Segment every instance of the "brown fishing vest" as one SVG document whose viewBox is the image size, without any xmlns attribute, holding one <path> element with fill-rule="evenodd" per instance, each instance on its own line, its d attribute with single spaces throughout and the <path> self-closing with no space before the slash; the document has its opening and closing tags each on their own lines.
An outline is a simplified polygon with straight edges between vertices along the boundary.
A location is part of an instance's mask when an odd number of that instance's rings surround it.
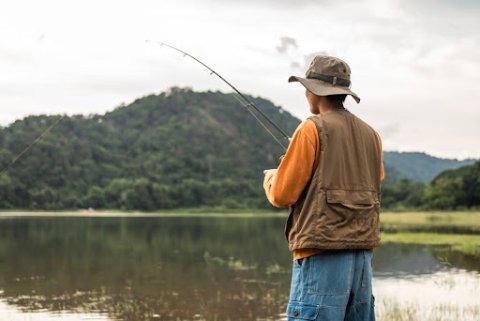
<svg viewBox="0 0 480 321">
<path fill-rule="evenodd" d="M 345 109 L 340 109 L 309 117 L 316 125 L 320 140 L 320 149 L 317 153 L 314 174 L 302 193 L 298 201 L 290 207 L 290 212 L 285 228 L 285 234 L 289 243 L 289 250 L 310 248 L 321 249 L 371 249 L 379 245 L 380 175 L 381 161 L 379 144 L 374 130 L 363 121 Z"/>
</svg>

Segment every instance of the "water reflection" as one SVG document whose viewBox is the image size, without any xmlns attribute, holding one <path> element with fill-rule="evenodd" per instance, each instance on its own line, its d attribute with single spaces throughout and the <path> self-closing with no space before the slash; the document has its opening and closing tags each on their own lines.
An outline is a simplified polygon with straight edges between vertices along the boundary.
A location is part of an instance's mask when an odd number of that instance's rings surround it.
<svg viewBox="0 0 480 321">
<path fill-rule="evenodd" d="M 402 245 L 391 243 L 383 244 L 379 250 L 375 251 L 375 258 L 372 263 L 373 269 L 377 275 L 396 277 L 403 276 L 412 276 L 426 274 L 431 274 L 448 268 L 448 265 L 438 259 L 436 252 L 433 247 L 427 247 L 420 245 Z"/>
<path fill-rule="evenodd" d="M 112 320 L 107 315 L 99 313 L 87 312 L 89 313 L 78 313 L 70 311 L 53 312 L 49 311 L 41 310 L 22 310 L 15 306 L 7 303 L 0 299 L 0 320 L 5 321 L 13 320 L 18 321 L 82 321 L 87 320 L 104 321 L 108 321 Z"/>
<path fill-rule="evenodd" d="M 285 308 L 289 289 L 291 257 L 283 237 L 283 218 L 180 218 L 162 217 L 146 218 L 76 217 L 72 218 L 13 218 L 0 220 L 0 291 L 3 302 L 28 311 L 68 311 L 78 313 L 90 313 L 99 321 L 107 315 L 113 320 L 268 320 L 281 318 L 281 313 Z M 413 276 L 448 271 L 458 264 L 461 268 L 479 271 L 480 267 L 479 259 L 466 259 L 446 248 L 430 248 L 419 246 L 403 246 L 387 244 L 376 250 L 374 257 L 374 269 L 379 277 Z"/>
<path fill-rule="evenodd" d="M 475 272 L 470 272 L 463 270 L 449 270 L 435 272 L 429 275 L 410 275 L 406 278 L 390 278 L 378 277 L 374 279 L 374 286 L 376 299 L 376 312 L 380 320 L 459 321 L 478 321 L 480 313 L 480 275 Z"/>
</svg>

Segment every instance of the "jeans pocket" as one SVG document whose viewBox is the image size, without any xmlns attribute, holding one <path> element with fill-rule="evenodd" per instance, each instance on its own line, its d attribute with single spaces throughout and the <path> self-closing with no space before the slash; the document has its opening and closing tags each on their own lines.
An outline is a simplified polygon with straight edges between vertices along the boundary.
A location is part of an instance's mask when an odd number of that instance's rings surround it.
<svg viewBox="0 0 480 321">
<path fill-rule="evenodd" d="M 315 321 L 318 315 L 318 307 L 314 305 L 310 305 L 298 302 L 291 302 L 287 307 L 287 313 L 288 321 L 300 320 L 309 321 Z"/>
</svg>

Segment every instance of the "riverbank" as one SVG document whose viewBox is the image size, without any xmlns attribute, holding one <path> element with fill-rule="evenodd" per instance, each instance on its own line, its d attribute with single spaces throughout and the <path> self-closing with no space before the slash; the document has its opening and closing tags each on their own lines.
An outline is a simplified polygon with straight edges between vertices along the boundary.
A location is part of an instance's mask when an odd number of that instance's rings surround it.
<svg viewBox="0 0 480 321">
<path fill-rule="evenodd" d="M 282 217 L 287 214 L 283 211 L 261 210 L 247 210 L 243 209 L 239 210 L 199 209 L 176 209 L 174 210 L 169 210 L 154 212 L 127 211 L 105 210 L 86 210 L 64 211 L 22 211 L 18 210 L 6 211 L 0 211 L 0 218 L 5 217 Z"/>
<path fill-rule="evenodd" d="M 154 212 L 129 211 L 111 210 L 96 210 L 46 211 L 8 210 L 0 211 L 0 217 L 111 217 L 161 217 L 170 216 L 174 217 L 178 216 L 195 217 L 258 217 L 287 217 L 287 210 L 231 209 L 220 209 L 194 208 L 192 209 L 177 209 Z M 462 212 L 382 212 L 380 218 L 381 220 L 382 230 L 392 232 L 434 230 L 451 229 L 453 233 L 457 232 L 468 231 L 474 234 L 480 234 L 480 212 Z"/>
<path fill-rule="evenodd" d="M 201 216 L 210 215 L 222 215 L 227 216 L 231 215 L 252 216 L 256 215 L 277 216 L 286 216 L 288 211 L 285 209 L 274 210 L 264 209 L 235 209 L 213 208 L 186 208 L 184 209 L 178 209 L 164 210 L 153 212 L 112 210 L 97 210 L 91 209 L 56 211 L 41 211 L 19 210 L 0 210 L 0 216 L 83 216 L 87 215 L 110 216 L 149 216 L 154 215 L 158 216 L 169 215 L 197 215 Z M 435 211 L 427 212 L 428 211 L 393 212 L 385 211 L 381 213 L 381 220 L 382 224 L 395 224 L 407 226 L 412 225 L 439 225 L 452 224 L 456 226 L 480 226 L 480 211 L 455 211 L 443 212 Z"/>
</svg>

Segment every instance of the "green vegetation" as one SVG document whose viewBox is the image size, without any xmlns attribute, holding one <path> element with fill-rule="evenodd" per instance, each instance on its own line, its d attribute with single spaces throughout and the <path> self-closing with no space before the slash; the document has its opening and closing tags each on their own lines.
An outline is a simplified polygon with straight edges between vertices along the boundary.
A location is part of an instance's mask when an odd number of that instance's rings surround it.
<svg viewBox="0 0 480 321">
<path fill-rule="evenodd" d="M 402 232 L 398 233 L 381 233 L 382 242 L 388 243 L 389 242 L 396 243 L 413 244 L 436 245 L 450 245 L 452 249 L 467 254 L 478 256 L 480 255 L 480 235 L 449 234 L 429 233 Z"/>
<path fill-rule="evenodd" d="M 424 227 L 429 228 L 437 227 L 454 228 L 456 227 L 470 229 L 478 229 L 480 232 L 480 212 L 415 212 L 393 213 L 387 213 L 381 213 L 381 222 L 383 226 L 389 229 L 394 228 L 400 230 L 410 230 L 414 228 Z"/>
<path fill-rule="evenodd" d="M 172 88 L 170 92 L 147 96 L 137 100 L 128 106 L 122 106 L 104 115 L 66 117 L 50 134 L 46 136 L 6 173 L 0 176 L 0 208 L 13 208 L 55 210 L 85 208 L 137 210 L 148 211 L 159 209 L 199 206 L 233 208 L 268 208 L 261 185 L 263 177 L 262 170 L 277 166 L 282 150 L 237 102 L 233 96 L 217 92 L 198 93 L 187 89 Z M 2 168 L 43 130 L 56 120 L 56 116 L 31 116 L 0 129 L 0 167 Z M 265 113 L 289 132 L 293 132 L 300 121 L 265 99 L 250 97 Z"/>
<path fill-rule="evenodd" d="M 437 176 L 425 190 L 425 199 L 428 205 L 432 208 L 452 209 L 465 208 L 472 208 L 480 205 L 480 161 L 472 165 L 463 167 L 453 170 L 446 171 Z"/>
<path fill-rule="evenodd" d="M 183 208 L 214 208 L 218 211 L 237 209 L 269 209 L 262 187 L 262 170 L 276 167 L 283 151 L 238 103 L 232 95 L 216 92 L 195 92 L 189 89 L 173 88 L 167 92 L 138 99 L 128 106 L 123 105 L 103 115 L 77 116 L 67 117 L 7 172 L 0 175 L 0 209 L 65 210 L 92 208 L 101 209 L 152 211 Z M 480 205 L 480 163 L 445 172 L 428 184 L 422 182 L 448 168 L 454 168 L 471 161 L 441 160 L 417 153 L 393 153 L 385 152 L 386 178 L 382 188 L 383 208 L 401 210 L 416 208 L 443 209 L 473 208 Z M 28 116 L 0 130 L 0 170 L 8 164 L 46 128 L 57 120 L 58 116 Z M 292 133 L 301 121 L 281 108 L 262 98 L 250 97 L 268 116 L 288 132 Z"/>
<path fill-rule="evenodd" d="M 403 210 L 423 208 L 424 204 L 424 196 L 425 184 L 421 182 L 416 182 L 403 178 L 397 179 L 391 177 L 387 167 L 386 172 L 386 178 L 382 185 L 382 207 L 388 209 Z"/>
<path fill-rule="evenodd" d="M 435 212 L 427 213 L 412 212 L 408 213 L 389 213 L 381 214 L 382 238 L 382 242 L 387 242 L 411 244 L 440 245 L 448 245 L 452 248 L 450 249 L 471 255 L 480 256 L 480 212 Z"/>
<path fill-rule="evenodd" d="M 392 178 L 387 177 L 382 187 L 383 196 L 382 201 L 383 208 L 400 210 L 411 209 L 420 209 L 433 210 L 437 209 L 446 210 L 458 210 L 467 209 L 471 210 L 480 207 L 480 160 L 475 163 L 455 169 L 445 171 L 441 173 L 428 184 L 414 181 L 396 176 Z"/>
</svg>

